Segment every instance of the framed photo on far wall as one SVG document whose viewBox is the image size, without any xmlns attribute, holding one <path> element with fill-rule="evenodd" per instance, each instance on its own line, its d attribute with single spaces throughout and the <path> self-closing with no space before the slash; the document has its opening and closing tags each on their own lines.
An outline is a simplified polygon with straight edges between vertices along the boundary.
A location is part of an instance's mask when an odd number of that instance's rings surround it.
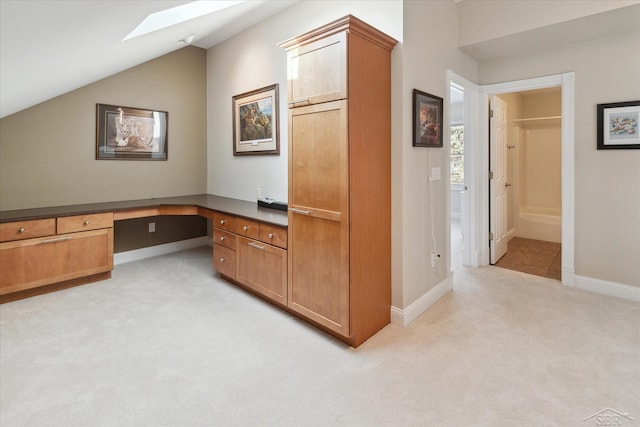
<svg viewBox="0 0 640 427">
<path fill-rule="evenodd" d="M 96 104 L 96 160 L 168 160 L 168 112 L 150 110 L 113 105 L 101 104 Z"/>
<path fill-rule="evenodd" d="M 640 101 L 623 102 L 602 104 L 597 104 L 597 150 L 610 149 L 640 149 Z"/>
<path fill-rule="evenodd" d="M 264 154 L 280 154 L 278 116 L 278 83 L 270 86 L 265 87 L 241 94 L 232 97 L 233 135 L 233 155 Z"/>
<path fill-rule="evenodd" d="M 413 146 L 420 147 L 443 147 L 443 98 L 436 96 L 414 89 L 413 92 Z"/>
</svg>

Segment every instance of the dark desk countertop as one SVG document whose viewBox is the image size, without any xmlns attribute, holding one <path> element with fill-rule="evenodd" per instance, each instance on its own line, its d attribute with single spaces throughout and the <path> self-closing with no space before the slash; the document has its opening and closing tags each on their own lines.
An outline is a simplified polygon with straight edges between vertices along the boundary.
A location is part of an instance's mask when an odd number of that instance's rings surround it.
<svg viewBox="0 0 640 427">
<path fill-rule="evenodd" d="M 194 206 L 257 220 L 279 226 L 287 226 L 287 212 L 273 209 L 259 207 L 256 202 L 252 202 L 208 194 L 147 199 L 96 203 L 27 209 L 4 211 L 0 211 L 0 223 L 48 218 L 109 212 L 127 211 L 133 209 L 152 208 L 164 206 Z"/>
</svg>

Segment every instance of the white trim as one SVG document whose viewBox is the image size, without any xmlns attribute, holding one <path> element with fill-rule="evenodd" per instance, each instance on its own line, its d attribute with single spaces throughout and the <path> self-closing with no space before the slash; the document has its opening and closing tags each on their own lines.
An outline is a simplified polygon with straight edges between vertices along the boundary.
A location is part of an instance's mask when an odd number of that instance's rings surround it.
<svg viewBox="0 0 640 427">
<path fill-rule="evenodd" d="M 574 282 L 574 248 L 575 232 L 574 228 L 575 160 L 574 122 L 575 72 L 568 73 L 523 80 L 480 86 L 479 91 L 484 96 L 479 96 L 479 118 L 488 118 L 488 96 L 491 95 L 560 86 L 562 90 L 562 212 L 562 284 L 568 286 L 572 286 Z M 488 238 L 489 234 L 488 185 L 478 185 L 478 197 L 474 200 L 477 204 L 478 217 L 472 223 L 472 233 L 481 245 L 476 249 L 481 266 L 489 265 Z M 471 159 L 465 156 L 465 160 L 472 162 L 477 166 L 478 172 L 473 178 L 478 183 L 488 183 L 488 150 L 478 150 L 480 157 Z M 482 119 L 480 123 L 480 133 L 478 137 L 482 148 L 488 146 L 488 120 Z"/>
<path fill-rule="evenodd" d="M 464 186 L 465 190 L 461 198 L 461 228 L 465 239 L 462 260 L 463 264 L 475 267 L 481 266 L 477 262 L 477 256 L 474 251 L 479 245 L 473 232 L 474 226 L 470 224 L 477 216 L 477 203 L 478 191 L 473 184 L 481 181 L 476 181 L 477 168 L 473 161 L 467 160 L 474 158 L 477 148 L 477 140 L 479 139 L 478 122 L 479 117 L 477 107 L 479 95 L 479 87 L 475 84 L 457 74 L 448 68 L 445 73 L 447 78 L 446 97 L 447 106 L 446 111 L 450 111 L 450 87 L 452 83 L 464 89 L 464 120 L 465 134 L 464 165 L 465 181 Z M 448 199 L 447 204 L 447 222 L 450 231 L 450 220 L 451 216 L 450 205 L 450 192 L 446 192 Z M 446 135 L 450 135 L 450 124 L 448 120 L 445 126 Z M 447 248 L 451 249 L 450 233 L 447 233 Z M 450 258 L 448 255 L 447 268 L 451 269 Z M 446 163 L 450 166 L 450 160 Z"/>
<path fill-rule="evenodd" d="M 575 283 L 575 288 L 591 292 L 625 299 L 633 301 L 640 302 L 640 287 L 617 283 L 578 275 L 574 275 Z"/>
<path fill-rule="evenodd" d="M 404 309 L 393 306 L 391 306 L 391 324 L 406 327 L 428 309 L 432 305 L 436 302 L 448 292 L 452 290 L 452 281 L 450 277 L 448 277 Z"/>
<path fill-rule="evenodd" d="M 202 246 L 212 246 L 211 238 L 206 236 L 195 238 L 164 244 L 138 249 L 116 253 L 114 255 L 114 265 L 117 265 L 129 262 L 136 261 L 157 256 L 171 253 Z"/>
</svg>

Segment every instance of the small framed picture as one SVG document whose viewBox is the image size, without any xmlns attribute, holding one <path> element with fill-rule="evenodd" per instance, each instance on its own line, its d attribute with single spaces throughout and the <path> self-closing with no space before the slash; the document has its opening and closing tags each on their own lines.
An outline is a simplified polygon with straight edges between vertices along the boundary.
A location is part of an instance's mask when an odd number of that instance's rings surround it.
<svg viewBox="0 0 640 427">
<path fill-rule="evenodd" d="M 264 154 L 280 154 L 278 116 L 278 84 L 269 86 L 241 94 L 232 97 L 233 133 L 233 155 Z"/>
<path fill-rule="evenodd" d="M 420 147 L 443 147 L 443 98 L 436 96 L 414 89 L 413 92 L 413 146 Z"/>
<path fill-rule="evenodd" d="M 168 160 L 168 112 L 150 110 L 113 105 L 96 104 L 96 160 Z"/>
<path fill-rule="evenodd" d="M 640 131 L 639 127 L 640 117 L 640 101 L 623 102 L 602 104 L 597 104 L 597 150 L 610 149 L 640 149 Z"/>
</svg>

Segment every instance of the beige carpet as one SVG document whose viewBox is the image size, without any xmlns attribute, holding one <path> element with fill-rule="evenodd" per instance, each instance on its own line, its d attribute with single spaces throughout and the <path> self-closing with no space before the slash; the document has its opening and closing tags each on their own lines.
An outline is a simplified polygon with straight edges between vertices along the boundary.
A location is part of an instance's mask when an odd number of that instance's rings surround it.
<svg viewBox="0 0 640 427">
<path fill-rule="evenodd" d="M 454 289 L 407 328 L 390 325 L 360 347 L 354 350 L 213 275 L 210 248 L 200 248 L 116 266 L 112 280 L 0 305 L 0 426 L 29 426 L 541 426 L 593 426 L 596 420 L 581 420 L 608 407 L 640 420 L 640 304 L 569 289 L 552 280 L 493 267 L 474 269 L 455 266 Z"/>
</svg>

